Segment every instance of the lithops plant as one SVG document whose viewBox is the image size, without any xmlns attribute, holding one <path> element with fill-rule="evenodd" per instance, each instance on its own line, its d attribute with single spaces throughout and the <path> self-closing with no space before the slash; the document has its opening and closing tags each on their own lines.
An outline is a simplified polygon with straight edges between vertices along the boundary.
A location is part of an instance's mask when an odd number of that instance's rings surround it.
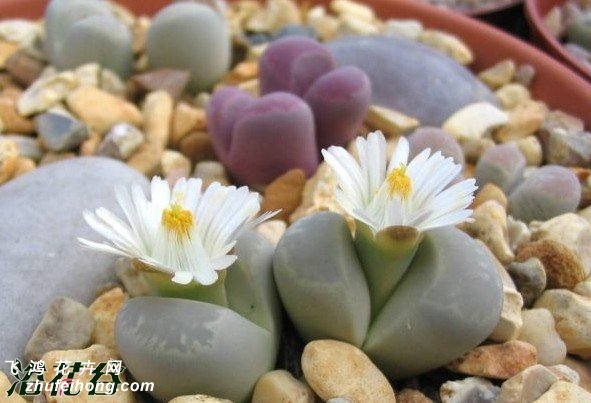
<svg viewBox="0 0 591 403">
<path fill-rule="evenodd" d="M 118 315 L 115 327 L 117 348 L 128 369 L 138 381 L 154 382 L 153 397 L 166 401 L 180 395 L 207 394 L 242 402 L 247 400 L 258 378 L 274 367 L 280 330 L 279 305 L 272 274 L 272 259 L 274 248 L 263 236 L 248 230 L 246 226 L 255 225 L 271 215 L 267 214 L 255 219 L 260 207 L 257 194 L 245 188 L 225 187 L 214 181 L 203 193 L 201 179 L 180 179 L 171 191 L 165 179 L 153 178 L 151 189 L 151 200 L 147 200 L 139 186 L 133 187 L 131 193 L 121 189 L 117 189 L 117 198 L 129 223 L 125 223 L 103 208 L 85 214 L 85 219 L 91 227 L 108 239 L 111 243 L 99 243 L 82 239 L 83 246 L 132 258 L 151 286 L 152 296 L 134 298 L 127 301 Z"/>
<path fill-rule="evenodd" d="M 431 155 L 426 149 L 409 162 L 409 143 L 402 137 L 389 163 L 386 157 L 386 140 L 380 132 L 373 132 L 365 139 L 356 139 L 358 161 L 342 147 L 332 147 L 322 152 L 339 185 L 335 195 L 342 208 L 355 219 L 355 233 L 353 237 L 344 217 L 328 212 L 314 214 L 294 222 L 278 243 L 273 259 L 273 270 L 281 300 L 301 336 L 307 340 L 333 338 L 351 343 L 362 348 L 389 377 L 396 379 L 412 376 L 445 364 L 473 348 L 489 336 L 499 320 L 503 302 L 502 286 L 495 264 L 487 249 L 453 226 L 469 217 L 472 212 L 467 209 L 473 198 L 474 180 L 470 179 L 451 184 L 462 168 L 438 152 Z"/>
<path fill-rule="evenodd" d="M 85 63 L 96 62 L 104 67 L 114 71 L 122 77 L 127 77 L 131 74 L 133 61 L 132 36 L 127 26 L 115 16 L 105 2 L 93 0 L 51 0 L 46 10 L 45 17 L 45 27 L 46 31 L 45 50 L 49 59 L 53 65 L 59 69 L 65 69 L 74 68 Z"/>
<path fill-rule="evenodd" d="M 368 78 L 359 68 L 350 67 L 335 68 L 332 58 L 324 47 L 312 39 L 299 37 L 280 38 L 270 44 L 260 59 L 260 84 L 262 97 L 256 99 L 244 91 L 232 87 L 220 89 L 214 93 L 207 107 L 207 119 L 213 145 L 220 160 L 225 164 L 236 180 L 250 185 L 268 183 L 290 169 L 297 168 L 303 169 L 308 176 L 313 174 L 318 164 L 319 150 L 334 144 L 342 146 L 354 137 L 362 122 L 371 97 L 371 90 Z"/>
<path fill-rule="evenodd" d="M 195 92 L 210 87 L 222 77 L 229 69 L 231 58 L 231 46 L 230 31 L 225 16 L 225 3 L 220 0 L 193 2 L 176 2 L 164 8 L 152 18 L 152 22 L 147 34 L 146 51 L 150 67 L 155 69 L 167 67 L 190 71 L 191 76 L 188 89 Z"/>
</svg>

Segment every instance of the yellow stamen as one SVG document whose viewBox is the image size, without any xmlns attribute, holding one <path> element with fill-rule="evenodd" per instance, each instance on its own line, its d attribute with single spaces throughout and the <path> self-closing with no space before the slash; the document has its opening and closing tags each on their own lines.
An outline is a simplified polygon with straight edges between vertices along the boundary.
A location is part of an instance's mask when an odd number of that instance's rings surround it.
<svg viewBox="0 0 591 403">
<path fill-rule="evenodd" d="M 184 209 L 178 204 L 173 204 L 162 212 L 162 217 L 161 221 L 163 226 L 170 232 L 176 234 L 177 238 L 181 239 L 189 236 L 189 234 L 194 222 L 194 218 L 192 212 Z"/>
<path fill-rule="evenodd" d="M 393 197 L 396 195 L 400 195 L 403 200 L 408 197 L 412 189 L 412 184 L 411 180 L 406 173 L 406 167 L 403 163 L 400 166 L 392 170 L 388 175 L 386 179 L 387 184 L 388 188 L 389 197 Z"/>
</svg>

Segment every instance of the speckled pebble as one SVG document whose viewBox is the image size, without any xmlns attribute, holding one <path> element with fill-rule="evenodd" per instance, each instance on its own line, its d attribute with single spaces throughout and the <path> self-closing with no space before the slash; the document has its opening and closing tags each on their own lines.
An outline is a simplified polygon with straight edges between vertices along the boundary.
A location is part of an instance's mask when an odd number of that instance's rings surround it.
<svg viewBox="0 0 591 403">
<path fill-rule="evenodd" d="M 83 348 L 89 345 L 93 331 L 95 327 L 95 322 L 90 311 L 85 306 L 78 302 L 68 298 L 61 297 L 53 300 L 49 306 L 42 320 L 33 333 L 25 348 L 25 355 L 26 359 L 38 360 L 46 353 L 53 350 L 65 350 L 70 349 Z"/>
<path fill-rule="evenodd" d="M 536 349 L 531 344 L 520 341 L 509 341 L 502 344 L 497 344 L 485 345 L 477 347 L 446 366 L 452 371 L 470 375 L 494 379 L 508 379 L 528 367 L 537 364 Z"/>
<path fill-rule="evenodd" d="M 302 355 L 302 369 L 307 382 L 320 397 L 325 400 L 334 397 L 345 397 L 355 402 L 378 403 L 396 402 L 394 391 L 387 379 L 363 352 L 355 346 L 335 340 L 316 340 L 307 344 Z"/>
<path fill-rule="evenodd" d="M 562 243 L 549 239 L 543 239 L 543 240 L 525 243 L 517 250 L 516 259 L 519 263 L 533 257 L 538 258 L 542 263 L 546 272 L 547 284 L 547 288 L 563 288 L 572 289 L 581 281 L 585 279 L 585 273 L 582 265 L 577 256 Z"/>
<path fill-rule="evenodd" d="M 564 381 L 557 381 L 551 386 L 549 390 L 533 403 L 546 403 L 567 402 L 587 402 L 591 401 L 591 394 L 584 389 L 574 384 Z"/>
</svg>

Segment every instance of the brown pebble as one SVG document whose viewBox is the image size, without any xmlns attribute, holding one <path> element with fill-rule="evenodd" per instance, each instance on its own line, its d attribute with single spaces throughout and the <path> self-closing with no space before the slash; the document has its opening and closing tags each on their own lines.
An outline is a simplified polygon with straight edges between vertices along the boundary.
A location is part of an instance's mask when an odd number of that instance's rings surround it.
<svg viewBox="0 0 591 403">
<path fill-rule="evenodd" d="M 18 146 L 14 141 L 10 140 L 0 141 L 0 184 L 2 184 L 9 180 L 13 177 L 15 173 L 17 168 L 18 154 Z"/>
<path fill-rule="evenodd" d="M 100 144 L 102 140 L 102 136 L 95 132 L 91 130 L 89 137 L 81 143 L 80 148 L 80 156 L 91 156 L 96 154 L 98 150 Z"/>
<path fill-rule="evenodd" d="M 92 342 L 96 344 L 100 344 L 116 350 L 115 334 L 114 331 L 116 316 L 126 300 L 126 296 L 123 292 L 121 288 L 117 287 L 101 295 L 89 306 L 89 310 L 95 321 L 96 325 L 92 334 Z"/>
<path fill-rule="evenodd" d="M 465 354 L 461 357 L 447 365 L 447 368 L 455 372 L 469 375 L 495 379 L 507 379 L 515 375 L 525 369 L 533 365 L 537 364 L 537 353 L 535 347 L 528 343 L 521 341 L 511 340 L 502 344 L 496 344 L 479 346 Z"/>
<path fill-rule="evenodd" d="M 232 85 L 236 85 L 249 80 L 257 77 L 259 70 L 258 61 L 245 61 L 238 64 L 223 78 L 222 83 Z"/>
<path fill-rule="evenodd" d="M 519 263 L 534 257 L 539 259 L 542 263 L 546 273 L 548 289 L 557 288 L 565 288 L 570 289 L 574 288 L 577 284 L 585 279 L 585 274 L 584 269 L 580 260 L 570 249 L 561 243 L 550 239 L 543 239 L 538 241 L 530 242 L 524 244 L 517 250 L 516 259 Z"/>
<path fill-rule="evenodd" d="M 74 158 L 77 156 L 75 153 L 71 152 L 55 153 L 57 152 L 47 152 L 39 162 L 39 166 L 47 165 L 53 163 L 58 162 L 69 159 Z"/>
<path fill-rule="evenodd" d="M 194 131 L 183 137 L 179 144 L 179 150 L 191 160 L 192 164 L 195 164 L 201 161 L 210 160 L 218 160 L 214 150 L 208 133 L 203 131 Z"/>
<path fill-rule="evenodd" d="M 17 45 L 13 43 L 2 40 L 0 40 L 0 69 L 3 69 L 5 66 L 6 60 L 13 54 L 18 50 L 18 45 Z"/>
<path fill-rule="evenodd" d="M 507 209 L 508 201 L 507 197 L 503 191 L 497 186 L 491 183 L 487 183 L 480 189 L 475 198 L 472 204 L 471 208 L 475 209 L 487 201 L 494 200 L 500 204 L 505 210 Z"/>
<path fill-rule="evenodd" d="M 266 189 L 261 209 L 263 211 L 270 211 L 281 210 L 274 218 L 288 222 L 290 216 L 302 202 L 302 194 L 304 186 L 306 182 L 306 177 L 304 171 L 300 169 L 292 169 L 270 183 Z"/>
<path fill-rule="evenodd" d="M 140 94 L 140 95 L 159 90 L 167 91 L 174 99 L 179 99 L 190 79 L 190 73 L 186 70 L 182 70 L 163 68 L 162 69 L 152 70 L 145 73 L 136 75 L 131 78 L 130 84 L 136 86 Z"/>
<path fill-rule="evenodd" d="M 16 164 L 16 168 L 14 174 L 15 178 L 19 176 L 23 175 L 32 171 L 36 168 L 36 164 L 32 159 L 23 157 L 19 157 L 17 160 Z"/>
<path fill-rule="evenodd" d="M 5 68 L 14 79 L 18 83 L 24 87 L 30 86 L 41 74 L 46 65 L 46 63 L 31 55 L 27 52 L 23 50 L 19 50 L 10 56 L 6 61 Z"/>
</svg>

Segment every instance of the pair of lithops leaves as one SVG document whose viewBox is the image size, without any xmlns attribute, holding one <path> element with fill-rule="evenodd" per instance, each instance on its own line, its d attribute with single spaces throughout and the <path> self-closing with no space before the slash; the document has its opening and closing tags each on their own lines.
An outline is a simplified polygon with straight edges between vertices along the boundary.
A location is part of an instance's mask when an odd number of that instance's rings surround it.
<svg viewBox="0 0 591 403">
<path fill-rule="evenodd" d="M 190 71 L 189 89 L 195 91 L 210 87 L 229 70 L 231 54 L 230 32 L 224 14 L 225 7 L 223 1 L 173 2 L 154 16 L 148 29 L 145 49 L 150 69 L 169 68 Z M 59 69 L 70 69 L 86 63 L 94 62 L 117 73 L 121 78 L 127 78 L 133 71 L 134 54 L 131 30 L 106 2 L 95 0 L 52 0 L 46 9 L 45 18 L 46 37 L 45 50 L 51 63 Z"/>
</svg>

